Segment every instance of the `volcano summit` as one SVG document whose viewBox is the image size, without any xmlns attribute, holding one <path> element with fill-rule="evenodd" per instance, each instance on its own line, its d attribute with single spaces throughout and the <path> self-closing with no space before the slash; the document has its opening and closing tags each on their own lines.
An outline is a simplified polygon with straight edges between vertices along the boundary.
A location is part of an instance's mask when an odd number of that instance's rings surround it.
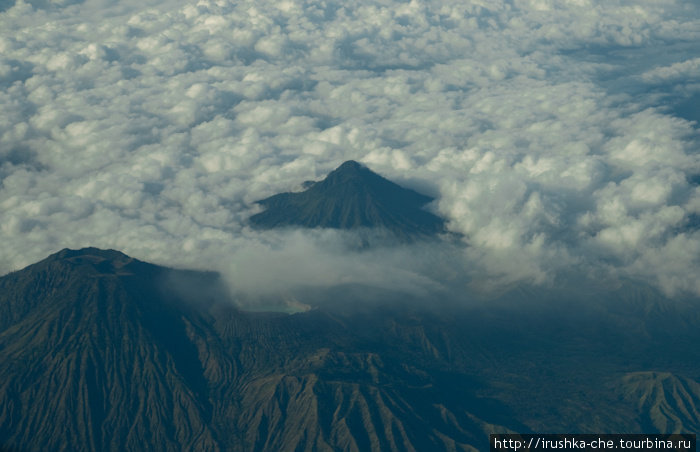
<svg viewBox="0 0 700 452">
<path fill-rule="evenodd" d="M 305 191 L 298 193 L 281 193 L 256 202 L 267 209 L 249 218 L 254 227 L 265 229 L 290 226 L 313 228 L 353 229 L 366 228 L 383 229 L 404 240 L 433 236 L 445 230 L 443 219 L 423 209 L 433 198 L 410 189 L 404 188 L 386 179 L 356 161 L 347 161 L 319 182 L 313 182 Z"/>
</svg>

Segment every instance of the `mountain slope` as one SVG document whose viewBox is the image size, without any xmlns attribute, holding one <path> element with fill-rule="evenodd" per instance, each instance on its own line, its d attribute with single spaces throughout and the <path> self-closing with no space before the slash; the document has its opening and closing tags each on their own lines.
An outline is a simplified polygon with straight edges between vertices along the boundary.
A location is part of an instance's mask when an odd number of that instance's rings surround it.
<svg viewBox="0 0 700 452">
<path fill-rule="evenodd" d="M 700 431 L 700 383 L 691 379 L 677 376 L 667 372 L 649 372 L 637 372 L 626 375 L 620 380 L 620 390 L 625 398 L 635 404 L 642 420 L 641 423 L 649 430 L 657 430 L 671 433 L 694 432 Z"/>
<path fill-rule="evenodd" d="M 206 389 L 196 369 L 201 366 L 194 348 L 186 338 L 181 313 L 177 308 L 163 302 L 164 296 L 151 284 L 171 271 L 134 260 L 118 252 L 90 249 L 80 252 L 64 251 L 24 271 L 0 279 L 0 304 L 4 313 L 11 312 L 12 323 L 5 321 L 0 337 L 0 435 L 6 446 L 34 450 L 148 450 L 156 445 L 158 450 L 219 450 L 208 424 L 211 410 L 199 391 Z"/>
<path fill-rule="evenodd" d="M 519 291 L 482 306 L 441 305 L 438 299 L 410 300 L 401 294 L 371 295 L 360 288 L 340 287 L 317 295 L 316 308 L 297 314 L 243 312 L 236 308 L 214 273 L 173 270 L 132 259 L 119 252 L 90 248 L 77 251 L 65 250 L 20 271 L 0 277 L 0 450 L 114 451 L 173 450 L 270 451 L 488 450 L 488 433 L 515 431 L 638 432 L 687 432 L 698 430 L 700 310 L 697 303 L 672 301 L 648 290 L 597 291 L 576 294 L 535 290 L 539 303 L 525 303 Z M 586 306 L 576 306 L 577 295 Z"/>
<path fill-rule="evenodd" d="M 433 199 L 409 189 L 404 188 L 380 176 L 356 162 L 348 161 L 329 174 L 323 181 L 314 183 L 302 193 L 283 193 L 258 201 L 266 210 L 250 217 L 251 225 L 260 228 L 271 228 L 287 226 L 297 226 L 309 228 L 326 228 L 343 229 L 374 228 L 385 229 L 402 238 L 436 235 L 444 230 L 444 221 L 423 209 Z"/>
<path fill-rule="evenodd" d="M 471 450 L 485 443 L 488 430 L 506 431 L 491 410 L 484 410 L 484 402 L 473 395 L 479 384 L 464 385 L 466 379 L 438 377 L 450 366 L 433 358 L 432 350 L 418 361 L 415 349 L 403 346 L 402 340 L 373 337 L 374 330 L 361 330 L 351 315 L 342 317 L 318 309 L 295 315 L 242 313 L 223 298 L 213 303 L 208 297 L 223 292 L 206 289 L 218 285 L 215 274 L 173 270 L 141 262 L 114 251 L 86 249 L 77 251 L 64 250 L 33 266 L 0 278 L 0 311 L 4 314 L 0 334 L 0 447 L 21 450 L 141 451 L 146 450 L 250 450 L 254 451 L 339 450 L 442 450 Z M 189 291 L 175 289 L 185 280 Z"/>
</svg>

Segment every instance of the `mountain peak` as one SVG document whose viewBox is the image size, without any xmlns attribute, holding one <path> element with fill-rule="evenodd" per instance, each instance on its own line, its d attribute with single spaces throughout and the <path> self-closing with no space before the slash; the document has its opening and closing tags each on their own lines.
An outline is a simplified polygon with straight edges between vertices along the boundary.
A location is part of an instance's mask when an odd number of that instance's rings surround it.
<svg viewBox="0 0 700 452">
<path fill-rule="evenodd" d="M 340 165 L 334 172 L 343 172 L 358 171 L 361 169 L 368 169 L 363 165 L 354 160 L 348 160 Z"/>
<path fill-rule="evenodd" d="M 119 251 L 111 249 L 106 250 L 94 247 L 88 247 L 80 249 L 72 249 L 66 248 L 50 256 L 49 259 L 60 260 L 73 259 L 82 257 L 102 259 L 117 260 L 127 259 L 130 260 L 131 258 L 125 254 Z"/>
<path fill-rule="evenodd" d="M 402 239 L 413 239 L 420 236 L 430 236 L 444 231 L 444 223 L 442 219 L 423 209 L 433 198 L 400 186 L 375 173 L 365 166 L 353 160 L 345 162 L 333 171 L 322 181 L 306 185 L 307 189 L 300 193 L 283 193 L 258 201 L 266 210 L 249 218 L 254 227 L 263 229 L 290 226 L 313 228 L 350 229 L 365 228 L 375 228 L 387 230 Z"/>
<path fill-rule="evenodd" d="M 348 183 L 354 180 L 358 183 L 362 183 L 361 181 L 367 181 L 373 178 L 382 178 L 365 166 L 353 160 L 349 160 L 340 165 L 340 166 L 328 174 L 326 178 L 319 183 L 329 186 L 339 184 Z"/>
<path fill-rule="evenodd" d="M 335 176 L 341 176 L 356 177 L 365 176 L 369 175 L 374 174 L 369 168 L 364 165 L 353 160 L 348 160 L 340 165 L 340 166 L 331 172 L 327 177 L 328 178 Z"/>
<path fill-rule="evenodd" d="M 92 247 L 88 247 L 80 249 L 65 249 L 53 254 L 39 264 L 45 263 L 48 264 L 56 263 L 62 265 L 68 265 L 73 268 L 92 274 L 105 276 L 110 275 L 121 276 L 130 275 L 138 269 L 139 271 L 143 270 L 147 267 L 157 267 L 142 262 L 127 255 L 119 251 L 111 249 L 103 249 Z"/>
</svg>

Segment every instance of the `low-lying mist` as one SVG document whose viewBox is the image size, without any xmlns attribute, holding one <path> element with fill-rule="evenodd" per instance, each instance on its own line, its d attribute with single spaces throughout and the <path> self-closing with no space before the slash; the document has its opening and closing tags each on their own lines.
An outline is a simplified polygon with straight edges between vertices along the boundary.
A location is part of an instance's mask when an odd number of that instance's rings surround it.
<svg viewBox="0 0 700 452">
<path fill-rule="evenodd" d="M 288 228 L 254 233 L 237 241 L 235 247 L 210 247 L 188 256 L 188 264 L 202 270 L 216 270 L 230 292 L 230 297 L 237 306 L 246 310 L 275 310 L 292 312 L 303 311 L 322 304 L 347 303 L 363 304 L 402 303 L 436 307 L 445 306 L 541 306 L 608 305 L 635 298 L 694 300 L 695 296 L 689 293 L 665 294 L 648 281 L 600 267 L 584 266 L 532 271 L 528 263 L 502 256 L 498 262 L 508 270 L 500 273 L 487 265 L 496 261 L 487 261 L 462 238 L 450 236 L 407 243 L 398 241 L 381 231 L 318 229 L 309 230 Z M 519 264 L 524 268 L 513 278 Z"/>
</svg>

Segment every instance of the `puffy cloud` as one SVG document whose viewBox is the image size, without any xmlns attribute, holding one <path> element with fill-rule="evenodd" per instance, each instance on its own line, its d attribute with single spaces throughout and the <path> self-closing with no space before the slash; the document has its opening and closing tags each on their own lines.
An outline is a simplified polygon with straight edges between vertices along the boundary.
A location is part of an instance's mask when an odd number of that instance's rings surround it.
<svg viewBox="0 0 700 452">
<path fill-rule="evenodd" d="M 640 76 L 646 81 L 657 83 L 666 83 L 679 81 L 683 82 L 692 77 L 698 78 L 696 76 L 700 70 L 700 58 L 693 58 L 683 61 L 674 63 L 667 66 L 656 67 L 645 72 Z"/>
<path fill-rule="evenodd" d="M 632 277 L 654 282 L 668 292 L 700 292 L 696 276 L 699 270 L 700 161 L 696 125 L 682 118 L 678 106 L 699 92 L 694 44 L 700 37 L 700 8 L 684 1 L 533 0 L 460 2 L 364 0 L 348 4 L 340 2 L 202 0 L 187 4 L 173 0 L 56 2 L 16 2 L 0 7 L 0 203 L 2 272 L 18 268 L 61 248 L 91 245 L 117 248 L 143 259 L 169 264 L 227 270 L 236 286 L 252 288 L 356 282 L 425 289 L 451 281 L 477 280 L 496 285 L 520 281 L 549 284 L 570 273 Z M 463 238 L 463 244 L 453 250 L 421 248 L 415 260 L 404 247 L 355 252 L 345 247 L 349 237 L 334 233 L 259 233 L 246 226 L 254 201 L 277 192 L 297 189 L 303 180 L 318 179 L 350 157 L 364 162 L 380 173 L 438 196 L 434 207 Z"/>
</svg>

